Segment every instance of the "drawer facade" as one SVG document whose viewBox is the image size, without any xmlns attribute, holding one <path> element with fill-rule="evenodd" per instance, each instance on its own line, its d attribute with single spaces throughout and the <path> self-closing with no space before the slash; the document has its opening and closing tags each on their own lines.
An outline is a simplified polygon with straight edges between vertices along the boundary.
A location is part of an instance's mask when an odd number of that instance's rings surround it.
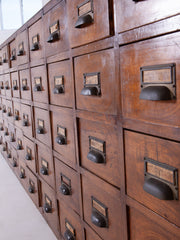
<svg viewBox="0 0 180 240">
<path fill-rule="evenodd" d="M 20 91 L 19 80 L 19 76 L 18 72 L 12 72 L 11 75 L 12 90 L 12 97 L 15 98 L 20 98 Z"/>
<path fill-rule="evenodd" d="M 112 3 L 109 3 L 108 0 L 88 0 L 90 1 L 78 0 L 73 1 L 68 0 L 67 2 L 68 16 L 68 28 L 69 32 L 70 44 L 71 48 L 72 48 L 86 44 L 95 41 L 102 39 L 109 36 L 113 33 L 113 27 L 111 24 L 109 17 L 109 13 L 112 9 Z"/>
<path fill-rule="evenodd" d="M 180 170 L 179 153 L 179 143 L 173 142 L 166 140 L 141 134 L 135 133 L 129 131 L 125 131 L 125 150 L 126 172 L 126 178 L 127 194 L 141 203 L 175 224 L 180 227 L 180 206 L 178 186 L 180 184 L 178 176 Z"/>
<path fill-rule="evenodd" d="M 72 107 L 73 103 L 73 90 L 72 85 L 71 72 L 69 71 L 70 65 L 70 61 L 60 61 L 62 62 L 53 63 L 48 65 L 49 80 L 50 98 L 50 103 L 54 105 L 56 105 L 68 107 Z"/>
<path fill-rule="evenodd" d="M 111 49 L 78 57 L 74 59 L 75 67 L 75 74 L 76 94 L 76 98 L 77 108 L 80 109 L 108 114 L 116 114 L 115 91 L 117 87 L 115 83 L 115 70 L 114 53 Z"/>
<path fill-rule="evenodd" d="M 37 207 L 39 207 L 39 193 L 38 180 L 36 176 L 28 169 L 26 169 L 27 173 L 27 186 L 26 191 L 27 191 L 29 196 Z"/>
<path fill-rule="evenodd" d="M 78 214 L 80 210 L 79 201 L 79 181 L 77 173 L 75 171 L 68 167 L 56 158 L 54 158 L 55 164 L 55 168 L 56 184 L 56 188 L 57 196 L 60 202 L 62 202 L 62 201 L 67 204 L 75 211 L 76 211 Z"/>
<path fill-rule="evenodd" d="M 21 183 L 24 188 L 27 189 L 28 179 L 28 174 L 27 170 L 28 171 L 26 167 L 26 164 L 24 163 L 25 162 L 20 160 L 19 163 L 19 171 L 18 176 Z"/>
<path fill-rule="evenodd" d="M 12 96 L 11 87 L 10 74 L 5 74 L 4 77 L 4 84 L 5 94 L 7 98 L 10 98 Z"/>
<path fill-rule="evenodd" d="M 5 88 L 4 79 L 4 75 L 0 75 L 0 92 L 2 96 L 5 96 Z"/>
<path fill-rule="evenodd" d="M 120 175 L 119 170 L 120 168 L 118 156 L 118 149 L 122 146 L 118 146 L 117 127 L 109 125 L 104 124 L 100 122 L 89 121 L 84 119 L 79 119 L 78 123 L 79 129 L 79 144 L 80 158 L 81 166 L 87 169 L 116 186 L 120 186 Z"/>
<path fill-rule="evenodd" d="M 26 164 L 35 174 L 36 172 L 36 168 L 37 170 L 36 165 L 37 167 L 36 160 L 35 146 L 34 143 L 32 141 L 25 137 L 24 138 L 24 150 L 25 148 L 24 153 L 25 155 L 24 156 L 25 162 L 26 160 Z"/>
<path fill-rule="evenodd" d="M 14 125 L 10 123 L 9 123 L 8 127 L 9 131 L 9 135 L 8 142 L 10 142 L 11 146 L 14 146 L 12 147 L 16 148 L 16 130 Z"/>
<path fill-rule="evenodd" d="M 19 171 L 19 167 L 18 158 L 17 151 L 12 147 L 11 151 L 12 149 L 12 158 L 10 160 L 10 165 L 16 175 L 18 175 Z"/>
<path fill-rule="evenodd" d="M 33 125 L 32 121 L 33 117 L 32 114 L 32 110 L 31 106 L 23 104 L 21 104 L 21 124 L 22 122 L 21 128 L 24 134 L 25 135 L 29 137 L 32 137 L 33 135 Z"/>
<path fill-rule="evenodd" d="M 18 155 L 20 161 L 23 162 L 24 160 L 24 150 L 25 152 L 24 145 L 24 139 L 23 134 L 21 130 L 16 128 L 16 148 Z"/>
<path fill-rule="evenodd" d="M 21 128 L 22 124 L 21 111 L 21 106 L 20 102 L 13 101 L 14 116 L 14 122 L 15 126 L 18 126 L 16 127 Z"/>
<path fill-rule="evenodd" d="M 17 60 L 17 64 L 20 65 L 27 63 L 29 60 L 29 54 L 28 41 L 28 37 L 27 30 L 24 30 L 24 31 L 17 35 L 16 40 L 16 48 Z"/>
<path fill-rule="evenodd" d="M 86 227 L 85 232 L 85 240 L 101 240 L 101 239 L 94 231 L 89 228 L 87 229 Z"/>
<path fill-rule="evenodd" d="M 21 94 L 21 98 L 26 100 L 30 100 L 32 99 L 31 92 L 31 87 L 30 76 L 29 69 L 27 69 L 19 71 L 20 81 Z"/>
<path fill-rule="evenodd" d="M 48 92 L 47 75 L 46 68 L 45 66 L 41 66 L 39 67 L 31 68 L 31 79 L 32 87 L 33 101 L 36 102 L 48 103 Z"/>
<path fill-rule="evenodd" d="M 9 46 L 10 50 L 9 48 L 10 54 L 10 67 L 12 68 L 17 66 L 17 50 L 16 46 L 17 48 L 16 43 L 16 39 L 14 39 L 10 44 Z"/>
<path fill-rule="evenodd" d="M 43 143 L 49 146 L 51 142 L 51 133 L 50 126 L 49 115 L 49 111 L 43 109 L 37 108 L 35 106 L 34 111 L 35 125 L 35 129 L 36 133 L 35 134 L 37 139 Z"/>
<path fill-rule="evenodd" d="M 2 48 L 1 52 L 2 56 L 2 66 L 3 70 L 7 70 L 9 67 L 9 54 L 8 47 L 6 44 L 6 46 Z"/>
<path fill-rule="evenodd" d="M 8 121 L 9 122 L 13 123 L 14 121 L 14 113 L 13 108 L 12 101 L 6 100 L 6 107 L 7 111 L 6 109 L 6 115 L 5 116 Z"/>
<path fill-rule="evenodd" d="M 52 129 L 53 149 L 62 155 L 67 160 L 61 159 L 66 162 L 65 163 L 74 168 L 75 168 L 76 163 L 75 152 L 74 133 L 73 118 L 72 120 L 73 115 L 72 110 L 60 108 L 57 108 L 57 110 L 52 112 L 51 113 L 52 125 Z"/>
</svg>

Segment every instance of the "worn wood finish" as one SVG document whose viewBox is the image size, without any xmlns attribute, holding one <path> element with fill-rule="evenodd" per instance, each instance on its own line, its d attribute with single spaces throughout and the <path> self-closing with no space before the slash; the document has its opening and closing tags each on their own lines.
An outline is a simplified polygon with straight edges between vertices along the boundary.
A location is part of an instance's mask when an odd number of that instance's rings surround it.
<svg viewBox="0 0 180 240">
<path fill-rule="evenodd" d="M 21 96 L 21 98 L 26 100 L 30 100 L 32 99 L 31 92 L 31 86 L 30 77 L 30 73 L 29 69 L 24 69 L 26 70 L 22 70 L 19 72 L 20 80 Z M 28 86 L 27 87 L 26 89 L 21 88 L 24 86 Z"/>
<path fill-rule="evenodd" d="M 20 98 L 20 93 L 19 80 L 19 76 L 18 72 L 12 72 L 11 74 L 10 72 L 11 79 L 12 93 L 12 97 L 15 98 Z"/>
<path fill-rule="evenodd" d="M 25 148 L 24 155 L 24 160 L 26 161 L 26 165 L 35 173 L 36 173 L 37 165 L 36 159 L 35 146 L 33 142 L 26 137 L 24 137 L 24 150 Z M 27 155 L 30 155 L 30 159 L 27 158 Z"/>
<path fill-rule="evenodd" d="M 33 130 L 32 122 L 33 116 L 31 109 L 31 106 L 23 104 L 21 104 L 21 128 L 23 131 L 24 135 L 28 137 L 32 137 L 34 135 Z"/>
</svg>

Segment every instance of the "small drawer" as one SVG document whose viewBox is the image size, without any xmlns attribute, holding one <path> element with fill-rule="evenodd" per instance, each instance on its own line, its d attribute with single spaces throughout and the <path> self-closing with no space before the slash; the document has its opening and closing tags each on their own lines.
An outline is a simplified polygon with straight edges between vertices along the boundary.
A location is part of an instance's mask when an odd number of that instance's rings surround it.
<svg viewBox="0 0 180 240">
<path fill-rule="evenodd" d="M 151 218 L 148 217 L 144 212 L 140 212 L 140 211 L 132 207 L 128 208 L 129 230 L 129 239 L 132 240 L 142 240 L 146 239 L 155 240 L 179 240 L 180 238 L 179 228 L 178 228 L 174 225 L 172 225 L 168 222 L 162 226 L 160 224 L 156 215 L 152 212 L 149 214 L 151 214 Z"/>
<path fill-rule="evenodd" d="M 38 159 L 38 167 L 40 176 L 50 185 L 54 188 L 55 187 L 55 183 L 54 178 L 55 178 L 54 173 L 54 168 L 53 159 L 52 155 L 51 150 L 44 145 L 43 144 L 39 144 L 37 145 Z"/>
<path fill-rule="evenodd" d="M 4 77 L 4 85 L 5 93 L 6 97 L 10 97 L 9 98 L 12 96 L 11 83 L 10 78 L 10 74 L 5 74 Z"/>
<path fill-rule="evenodd" d="M 7 158 L 7 150 L 8 152 L 7 141 L 6 143 L 5 139 L 1 145 L 1 153 L 6 160 Z"/>
<path fill-rule="evenodd" d="M 21 183 L 25 189 L 27 189 L 28 181 L 27 183 L 28 180 L 27 175 L 28 177 L 27 172 L 26 163 L 25 165 L 24 161 L 19 161 L 19 171 L 18 176 Z"/>
<path fill-rule="evenodd" d="M 75 0 L 73 1 L 67 1 L 68 17 L 68 27 L 69 31 L 70 45 L 72 48 L 105 38 L 113 34 L 113 26 L 111 23 L 110 16 L 111 11 L 112 13 L 113 3 L 108 1 L 109 0 Z"/>
<path fill-rule="evenodd" d="M 29 136 L 27 137 L 31 137 L 33 136 L 33 132 L 32 119 L 33 119 L 31 106 L 27 105 L 21 104 L 21 122 L 22 124 L 21 128 L 23 131 L 24 135 Z"/>
<path fill-rule="evenodd" d="M 10 142 L 11 146 L 14 146 L 12 147 L 16 148 L 16 131 L 14 125 L 9 123 L 8 127 L 9 129 L 9 135 L 8 142 Z"/>
<path fill-rule="evenodd" d="M 5 116 L 8 121 L 9 122 L 13 123 L 14 121 L 14 117 L 13 108 L 12 101 L 6 100 L 6 109 L 7 107 L 6 111 L 6 115 Z"/>
<path fill-rule="evenodd" d="M 81 165 L 85 168 L 89 170 L 114 185 L 120 187 L 120 174 L 119 170 L 120 168 L 119 162 L 118 149 L 123 146 L 118 146 L 118 140 L 117 131 L 118 131 L 116 126 L 106 125 L 100 122 L 89 121 L 84 119 L 79 119 L 78 124 L 79 122 L 79 135 L 80 143 L 79 141 L 80 147 L 80 157 Z"/>
<path fill-rule="evenodd" d="M 24 161 L 24 151 L 25 153 L 24 144 L 24 139 L 23 134 L 21 130 L 16 128 L 16 148 L 18 155 L 19 159 L 21 162 Z"/>
<path fill-rule="evenodd" d="M 14 122 L 15 126 L 19 127 L 20 129 L 22 126 L 21 111 L 21 104 L 18 102 L 13 101 L 14 116 Z"/>
<path fill-rule="evenodd" d="M 99 179 L 95 176 L 87 172 L 84 172 L 82 179 L 83 204 L 84 215 L 84 219 L 98 234 L 103 239 L 109 239 L 113 240 L 117 239 L 117 235 L 119 240 L 123 240 L 122 234 L 122 212 L 121 205 L 122 207 L 120 196 L 120 191 L 113 187 L 107 183 Z"/>
<path fill-rule="evenodd" d="M 1 136 L 4 136 L 4 120 L 0 119 L 0 132 Z"/>
<path fill-rule="evenodd" d="M 17 61 L 18 65 L 21 65 L 27 63 L 29 59 L 29 55 L 28 50 L 29 52 L 28 45 L 28 37 L 27 30 L 25 30 L 22 32 L 18 35 L 17 34 L 16 41 L 16 49 Z"/>
<path fill-rule="evenodd" d="M 66 2 L 67 1 L 63 0 L 50 11 L 45 14 L 43 18 L 43 26 L 44 34 L 45 40 L 44 38 L 45 44 L 45 50 L 46 56 L 50 56 L 60 53 L 58 52 L 63 52 L 68 50 L 69 49 L 68 28 L 67 21 L 66 6 Z"/>
<path fill-rule="evenodd" d="M 61 202 L 59 202 L 60 216 L 59 215 L 60 220 L 61 234 L 65 237 L 62 239 L 68 240 L 70 239 L 75 240 L 75 239 L 79 240 L 83 240 L 82 231 L 81 221 L 79 215 L 76 214 L 69 206 L 65 205 Z"/>
<path fill-rule="evenodd" d="M 180 179 L 178 179 L 178 175 L 180 171 L 180 163 L 179 159 L 180 149 L 180 144 L 178 143 L 162 139 L 128 131 L 125 131 L 125 144 L 126 178 L 127 194 L 131 197 L 175 224 L 180 227 L 180 196 L 178 187 L 180 184 Z"/>
<path fill-rule="evenodd" d="M 4 120 L 7 116 L 7 109 L 6 102 L 7 100 L 3 98 L 2 101 L 2 114 Z"/>
<path fill-rule="evenodd" d="M 18 66 L 17 65 L 17 52 L 16 43 L 16 39 L 14 39 L 10 44 L 10 64 L 11 68 L 14 67 Z"/>
<path fill-rule="evenodd" d="M 8 141 L 9 139 L 9 125 L 7 119 L 4 119 L 4 137 L 5 141 Z"/>
<path fill-rule="evenodd" d="M 43 30 L 42 20 L 40 19 L 29 28 L 29 37 L 30 55 L 30 60 L 31 62 L 36 61 L 43 58 L 44 56 L 43 47 L 44 49 L 43 43 L 44 45 Z"/>
<path fill-rule="evenodd" d="M 7 70 L 9 67 L 9 55 L 8 46 L 6 45 L 7 46 L 3 47 L 1 51 L 2 55 L 2 62 L 3 70 Z"/>
<path fill-rule="evenodd" d="M 60 202 L 62 201 L 67 204 L 75 211 L 76 211 L 78 214 L 80 210 L 79 205 L 79 192 L 80 186 L 78 176 L 76 172 L 70 168 L 68 167 L 57 159 L 55 157 L 54 161 L 55 160 L 56 188 L 57 196 Z"/>
<path fill-rule="evenodd" d="M 65 157 L 65 163 L 74 168 L 75 168 L 76 164 L 75 149 L 74 129 L 73 120 L 73 114 L 72 110 L 69 109 L 57 108 L 57 110 L 53 112 L 51 112 L 52 114 L 51 118 L 52 120 L 52 125 L 53 145 L 53 149 Z"/>
<path fill-rule="evenodd" d="M 4 76 L 6 75 L 0 75 L 0 91 L 1 95 L 5 96 L 5 92 L 6 94 L 5 89 Z"/>
<path fill-rule="evenodd" d="M 50 103 L 56 105 L 68 107 L 72 107 L 73 103 L 73 94 L 72 89 L 73 89 L 72 85 L 71 72 L 69 71 L 70 67 L 70 61 L 64 61 L 60 62 L 54 63 L 48 65 L 49 80 L 50 98 Z"/>
<path fill-rule="evenodd" d="M 76 92 L 76 96 L 77 108 L 106 114 L 116 114 L 116 101 L 115 94 L 117 87 L 115 81 L 115 64 L 114 53 L 112 49 L 107 50 L 82 56 L 75 58 L 75 76 Z"/>
<path fill-rule="evenodd" d="M 140 42 L 120 48 L 121 74 L 121 80 L 122 112 L 124 118 L 132 119 L 149 122 L 166 126 L 179 126 L 180 110 L 179 112 L 180 100 L 179 96 L 180 92 L 180 86 L 178 83 L 180 76 L 180 61 L 177 55 L 178 49 L 178 45 L 180 42 L 180 33 L 176 33 Z M 175 42 L 178 44 L 171 44 Z"/>
<path fill-rule="evenodd" d="M 41 206 L 42 204 L 43 215 L 49 225 L 57 237 L 59 237 L 59 225 L 58 216 L 57 203 L 55 195 L 55 191 L 46 183 L 43 180 L 41 183 L 42 195 Z"/>
<path fill-rule="evenodd" d="M 130 1 L 122 0 L 120 1 L 116 0 L 116 5 L 117 27 L 117 32 L 123 32 L 132 29 L 155 22 L 162 19 L 175 15 L 179 13 L 178 9 L 180 8 L 180 3 L 179 1 L 175 1 L 174 0 L 173 5 L 171 0 L 166 0 L 166 3 L 162 0 L 157 0 L 159 1 L 153 0 L 146 1 L 138 0 L 128 0 Z"/>
<path fill-rule="evenodd" d="M 12 97 L 15 98 L 20 98 L 20 90 L 19 81 L 19 77 L 18 72 L 12 72 L 11 75 L 12 90 Z"/>
<path fill-rule="evenodd" d="M 35 131 L 36 139 L 37 139 L 43 143 L 49 146 L 50 146 L 51 142 L 51 133 L 50 126 L 49 115 L 49 111 L 43 109 L 37 108 L 35 106 L 34 110 L 35 118 Z"/>
<path fill-rule="evenodd" d="M 25 155 L 24 158 L 26 162 L 26 164 L 35 174 L 36 172 L 36 166 L 37 166 L 36 162 L 35 147 L 34 143 L 30 140 L 28 138 L 24 137 L 24 146 L 25 152 L 24 150 Z"/>
<path fill-rule="evenodd" d="M 27 186 L 26 190 L 28 193 L 28 194 L 36 206 L 39 207 L 39 195 L 38 180 L 36 176 L 28 169 L 26 169 L 27 175 Z"/>
<path fill-rule="evenodd" d="M 19 165 L 17 152 L 12 146 L 11 152 L 12 150 L 12 158 L 10 160 L 10 165 L 13 170 L 17 176 L 19 172 Z"/>
<path fill-rule="evenodd" d="M 102 240 L 93 230 L 88 227 L 88 228 L 85 229 L 85 239 L 88 240 Z"/>
<path fill-rule="evenodd" d="M 2 50 L 0 50 L 0 73 L 2 73 L 3 69 L 3 65 L 2 54 Z"/>
<path fill-rule="evenodd" d="M 33 101 L 37 102 L 48 103 L 48 88 L 47 79 L 46 68 L 45 66 L 41 66 L 39 67 L 31 68 L 31 79 L 32 85 Z"/>
<path fill-rule="evenodd" d="M 9 143 L 8 145 L 6 158 L 8 162 L 8 163 L 12 162 L 13 157 L 12 152 L 12 148 Z"/>
<path fill-rule="evenodd" d="M 32 99 L 31 92 L 31 87 L 30 76 L 29 69 L 24 69 L 26 70 L 23 70 L 19 72 L 20 74 L 20 84 L 21 94 L 21 98 L 26 100 L 30 100 Z"/>
</svg>

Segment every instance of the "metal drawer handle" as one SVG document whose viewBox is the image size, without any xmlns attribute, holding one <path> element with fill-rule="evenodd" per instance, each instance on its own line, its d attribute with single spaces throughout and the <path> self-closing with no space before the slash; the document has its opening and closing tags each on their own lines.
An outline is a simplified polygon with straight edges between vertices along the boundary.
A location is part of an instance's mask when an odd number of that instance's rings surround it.
<svg viewBox="0 0 180 240">
<path fill-rule="evenodd" d="M 15 140 L 14 136 L 11 136 L 10 138 L 10 142 L 15 142 Z"/>
<path fill-rule="evenodd" d="M 81 95 L 88 96 L 96 96 L 100 95 L 99 90 L 97 87 L 84 87 L 81 92 Z"/>
<path fill-rule="evenodd" d="M 38 92 L 42 91 L 42 87 L 39 85 L 35 85 L 33 90 L 35 91 L 33 92 Z"/>
<path fill-rule="evenodd" d="M 93 162 L 96 163 L 100 164 L 105 163 L 105 160 L 103 155 L 99 152 L 94 150 L 90 150 L 87 156 L 88 159 Z"/>
<path fill-rule="evenodd" d="M 151 100 L 157 101 L 164 100 L 172 100 L 173 98 L 173 97 L 170 90 L 168 90 L 170 89 L 164 86 L 149 86 L 143 89 L 142 90 L 140 95 L 140 99 Z"/>
<path fill-rule="evenodd" d="M 8 84 L 7 86 L 6 84 L 5 89 L 8 90 L 9 88 Z"/>
<path fill-rule="evenodd" d="M 19 176 L 20 176 L 21 179 L 24 179 L 25 178 L 25 174 L 21 172 Z"/>
<path fill-rule="evenodd" d="M 7 158 L 11 158 L 11 153 L 8 153 L 7 156 Z"/>
<path fill-rule="evenodd" d="M 91 15 L 87 14 L 87 15 L 82 16 L 78 18 L 77 22 L 75 24 L 75 28 L 81 28 L 86 27 L 92 23 L 93 23 L 93 19 Z"/>
<path fill-rule="evenodd" d="M 16 161 L 13 161 L 12 165 L 13 167 L 17 167 L 17 165 Z"/>
<path fill-rule="evenodd" d="M 43 209 L 44 207 L 44 211 L 47 213 L 52 213 L 52 208 L 49 204 L 45 203 Z"/>
<path fill-rule="evenodd" d="M 64 234 L 64 236 L 65 240 L 75 240 L 75 238 L 69 229 L 67 229 Z"/>
<path fill-rule="evenodd" d="M 22 86 L 21 90 L 23 91 L 27 91 L 28 89 L 28 87 L 24 85 L 25 86 Z"/>
<path fill-rule="evenodd" d="M 66 143 L 66 138 L 62 135 L 58 135 L 56 138 L 56 143 L 58 143 L 60 145 L 65 145 Z"/>
<path fill-rule="evenodd" d="M 28 191 L 30 191 L 28 192 L 32 194 L 36 191 L 34 191 L 34 187 L 33 186 L 29 186 Z"/>
<path fill-rule="evenodd" d="M 15 121 L 18 121 L 19 120 L 19 116 L 17 115 L 15 115 L 14 118 Z"/>
<path fill-rule="evenodd" d="M 58 32 L 50 34 L 47 40 L 48 43 L 51 43 L 56 41 L 59 40 L 59 33 Z"/>
<path fill-rule="evenodd" d="M 39 126 L 36 130 L 37 134 L 44 134 L 45 133 L 44 128 Z"/>
<path fill-rule="evenodd" d="M 25 159 L 29 161 L 30 160 L 32 160 L 31 156 L 28 152 L 25 157 Z"/>
<path fill-rule="evenodd" d="M 62 183 L 62 185 L 60 187 L 60 192 L 64 195 L 70 195 L 70 190 L 66 185 Z"/>
<path fill-rule="evenodd" d="M 17 56 L 23 56 L 24 54 L 24 50 L 19 50 L 19 53 L 18 51 Z"/>
<path fill-rule="evenodd" d="M 12 89 L 14 90 L 12 91 L 18 90 L 18 86 L 16 85 L 15 86 L 14 85 Z"/>
<path fill-rule="evenodd" d="M 38 42 L 37 42 L 33 44 L 30 50 L 33 51 L 39 50 L 39 46 Z"/>
<path fill-rule="evenodd" d="M 42 166 L 40 170 L 41 174 L 44 175 L 48 175 L 48 169 L 46 167 Z"/>
<path fill-rule="evenodd" d="M 28 120 L 27 119 L 23 119 L 23 126 L 28 126 Z"/>
<path fill-rule="evenodd" d="M 56 94 L 60 94 L 64 93 L 64 90 L 62 86 L 57 86 L 53 89 L 53 93 Z"/>
<path fill-rule="evenodd" d="M 10 59 L 10 61 L 12 61 L 16 60 L 16 56 L 14 55 L 12 55 Z"/>
<path fill-rule="evenodd" d="M 102 228 L 106 228 L 107 226 L 106 220 L 105 217 L 104 217 L 97 212 L 93 210 L 91 215 L 91 219 L 92 223 L 98 227 Z"/>
</svg>

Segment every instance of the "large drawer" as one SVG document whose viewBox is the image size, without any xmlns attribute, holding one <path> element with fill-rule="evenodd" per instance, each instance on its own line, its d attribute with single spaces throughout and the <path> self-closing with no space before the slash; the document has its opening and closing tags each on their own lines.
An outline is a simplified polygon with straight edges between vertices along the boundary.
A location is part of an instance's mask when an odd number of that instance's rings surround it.
<svg viewBox="0 0 180 240">
<path fill-rule="evenodd" d="M 113 3 L 107 0 L 73 0 L 75 1 L 68 0 L 67 2 L 68 16 L 68 26 L 70 42 L 70 46 L 73 48 L 82 45 L 95 41 L 102 39 L 109 36 L 113 33 L 113 25 L 111 24 L 110 15 L 112 12 Z"/>
<path fill-rule="evenodd" d="M 27 69 L 19 71 L 20 80 L 21 94 L 21 98 L 26 100 L 30 100 L 32 99 L 31 92 L 31 87 L 30 74 L 29 69 Z"/>
<path fill-rule="evenodd" d="M 79 129 L 79 133 L 80 155 L 80 160 L 82 167 L 87 169 L 116 186 L 120 187 L 120 169 L 118 151 L 119 147 L 123 147 L 118 145 L 117 127 L 115 126 L 107 125 L 100 122 L 96 122 L 83 119 L 79 119 L 78 123 Z"/>
<path fill-rule="evenodd" d="M 176 33 L 133 44 L 121 47 L 120 52 L 121 75 L 122 89 L 121 93 L 122 99 L 122 109 L 123 117 L 137 120 L 141 120 L 163 125 L 175 126 L 179 126 L 180 111 L 180 86 L 179 82 L 180 74 L 180 62 L 178 52 L 179 50 L 178 45 L 180 42 L 180 34 Z"/>
<path fill-rule="evenodd" d="M 125 131 L 125 146 L 126 178 L 127 194 L 155 212 L 172 222 L 178 226 L 180 226 L 180 202 L 179 198 L 180 196 L 178 187 L 180 184 L 180 179 L 178 179 L 178 175 L 180 171 L 180 163 L 179 159 L 180 149 L 180 145 L 179 143 L 166 140 L 141 134 L 128 131 Z"/>
<path fill-rule="evenodd" d="M 77 108 L 80 109 L 107 114 L 111 114 L 115 115 L 117 110 L 116 109 L 116 101 L 115 92 L 117 88 L 115 81 L 115 64 L 114 53 L 112 49 L 94 53 L 93 53 L 75 58 L 74 62 L 75 64 L 75 76 L 76 92 L 76 96 Z"/>
</svg>

